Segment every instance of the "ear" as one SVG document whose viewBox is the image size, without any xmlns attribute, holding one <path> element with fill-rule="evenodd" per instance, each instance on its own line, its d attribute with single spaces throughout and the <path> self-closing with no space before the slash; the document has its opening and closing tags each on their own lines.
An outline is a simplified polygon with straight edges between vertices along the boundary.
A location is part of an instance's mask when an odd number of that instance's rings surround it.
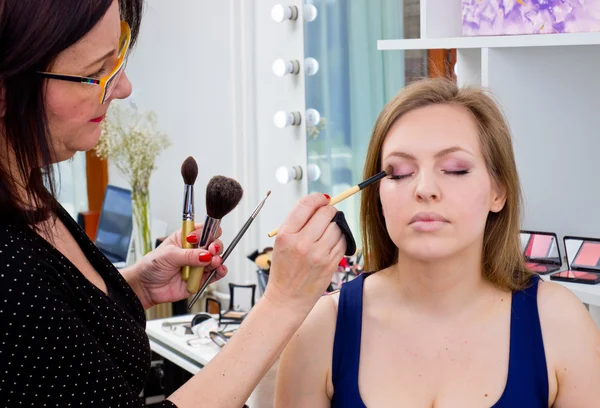
<svg viewBox="0 0 600 408">
<path fill-rule="evenodd" d="M 491 199 L 490 212 L 498 213 L 504 208 L 506 201 L 506 189 L 501 183 L 497 182 L 493 182 L 491 194 Z"/>
</svg>

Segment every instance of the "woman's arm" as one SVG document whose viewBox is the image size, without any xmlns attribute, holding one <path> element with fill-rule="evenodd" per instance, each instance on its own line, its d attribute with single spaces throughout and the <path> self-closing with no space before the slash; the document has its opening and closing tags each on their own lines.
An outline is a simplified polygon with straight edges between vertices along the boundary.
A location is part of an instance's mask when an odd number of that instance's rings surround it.
<svg viewBox="0 0 600 408">
<path fill-rule="evenodd" d="M 545 346 L 546 354 L 549 358 L 549 368 L 556 374 L 557 390 L 553 407 L 558 408 L 568 407 L 593 408 L 600 406 L 600 332 L 582 302 L 568 289 L 555 283 L 545 282 L 540 285 L 538 300 L 540 317 Z"/>
<path fill-rule="evenodd" d="M 233 407 L 237 408 L 242 407 L 258 383 L 278 358 L 285 346 L 306 316 L 302 311 L 294 310 L 284 305 L 276 305 L 263 297 L 254 307 L 235 334 L 209 364 L 168 398 L 179 407 Z"/>
<path fill-rule="evenodd" d="M 264 296 L 253 309 L 227 344 L 208 365 L 168 398 L 179 407 L 238 408 L 243 405 L 261 379 L 277 359 L 286 344 L 300 326 L 329 283 L 346 248 L 345 240 L 336 224 L 331 222 L 336 212 L 335 207 L 327 206 L 329 199 L 323 195 L 313 194 L 302 199 L 281 227 L 274 248 L 269 282 Z"/>
<path fill-rule="evenodd" d="M 275 401 L 275 407 L 306 407 L 317 408 L 330 406 L 333 389 L 331 383 L 331 370 L 337 308 L 334 303 L 334 296 L 324 296 L 319 301 L 300 329 L 289 343 L 281 357 L 278 368 Z"/>
</svg>

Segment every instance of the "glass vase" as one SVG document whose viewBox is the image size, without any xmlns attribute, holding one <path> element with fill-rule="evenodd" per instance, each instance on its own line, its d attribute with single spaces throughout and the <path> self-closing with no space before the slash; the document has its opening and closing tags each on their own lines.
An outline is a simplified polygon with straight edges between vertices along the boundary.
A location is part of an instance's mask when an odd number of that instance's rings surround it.
<svg viewBox="0 0 600 408">
<path fill-rule="evenodd" d="M 134 233 L 135 262 L 152 250 L 150 216 L 150 203 L 148 190 L 137 190 L 132 191 L 132 206 L 134 222 Z"/>
</svg>

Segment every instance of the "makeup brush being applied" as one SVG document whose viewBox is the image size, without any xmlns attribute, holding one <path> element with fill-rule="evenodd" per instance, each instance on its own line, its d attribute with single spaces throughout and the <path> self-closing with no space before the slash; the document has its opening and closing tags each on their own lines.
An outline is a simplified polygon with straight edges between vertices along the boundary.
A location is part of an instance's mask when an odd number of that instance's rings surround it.
<svg viewBox="0 0 600 408">
<path fill-rule="evenodd" d="M 264 199 L 259 203 L 249 218 L 238 233 L 234 238 L 230 245 L 224 253 L 222 257 L 221 265 L 222 263 L 223 265 L 225 261 L 239 242 L 254 220 L 262 209 L 267 199 L 270 196 L 271 192 L 269 189 Z M 214 277 L 216 273 L 216 269 L 211 272 L 211 273 L 205 282 L 200 290 L 198 291 L 189 304 L 188 309 L 191 309 L 195 303 L 201 295 L 211 282 Z"/>
<path fill-rule="evenodd" d="M 223 176 L 214 176 L 209 182 L 206 189 L 206 207 L 207 215 L 203 227 L 198 247 L 204 249 L 208 249 L 209 245 L 214 241 L 215 235 L 218 230 L 222 218 L 232 211 L 239 203 L 243 195 L 243 190 L 240 184 L 234 179 Z M 187 291 L 191 294 L 197 294 L 204 271 L 204 267 L 192 267 L 186 284 Z"/>
<path fill-rule="evenodd" d="M 181 243 L 183 248 L 187 249 L 194 248 L 197 244 L 187 242 L 186 238 L 195 230 L 194 210 L 194 184 L 197 178 L 198 172 L 198 168 L 197 163 L 194 158 L 190 156 L 183 163 L 181 167 L 181 173 L 184 183 L 184 193 L 182 219 Z M 182 279 L 187 282 L 190 271 L 190 266 L 184 266 L 181 271 Z"/>
<path fill-rule="evenodd" d="M 348 189 L 332 198 L 331 199 L 328 205 L 332 206 L 344 200 L 362 190 L 368 186 L 378 181 L 391 174 L 393 169 L 390 165 L 385 170 L 378 173 L 355 186 Z M 268 237 L 273 237 L 277 235 L 279 228 L 278 228 L 268 233 Z"/>
</svg>

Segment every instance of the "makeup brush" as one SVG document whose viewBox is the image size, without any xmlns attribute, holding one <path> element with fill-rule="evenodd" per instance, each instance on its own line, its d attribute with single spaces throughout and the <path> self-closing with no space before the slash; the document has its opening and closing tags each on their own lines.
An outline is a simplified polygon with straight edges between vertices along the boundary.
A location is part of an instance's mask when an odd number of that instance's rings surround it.
<svg viewBox="0 0 600 408">
<path fill-rule="evenodd" d="M 197 163 L 194 158 L 190 156 L 183 163 L 181 167 L 181 172 L 184 183 L 184 193 L 182 219 L 181 243 L 183 248 L 187 249 L 194 248 L 196 244 L 188 243 L 186 237 L 193 232 L 195 228 L 194 215 L 194 184 L 197 178 L 198 172 L 198 168 Z M 190 271 L 190 266 L 184 266 L 181 271 L 182 279 L 187 282 Z"/>
<path fill-rule="evenodd" d="M 207 215 L 203 227 L 198 247 L 206 250 L 214 240 L 215 235 L 218 230 L 222 218 L 233 210 L 239 203 L 243 195 L 243 190 L 240 184 L 234 179 L 223 176 L 214 176 L 209 182 L 206 189 L 206 205 Z M 204 267 L 195 267 L 190 269 L 190 273 L 186 286 L 189 293 L 194 294 L 198 291 L 204 271 Z"/>
<path fill-rule="evenodd" d="M 385 170 L 378 173 L 355 186 L 348 189 L 332 198 L 331 199 L 328 205 L 332 206 L 342 201 L 355 194 L 361 190 L 374 183 L 391 174 L 393 169 L 390 165 Z M 273 237 L 277 235 L 279 227 L 268 234 L 269 237 Z"/>
<path fill-rule="evenodd" d="M 264 199 L 260 202 L 253 212 L 249 218 L 238 233 L 234 238 L 230 245 L 224 253 L 222 257 L 221 265 L 222 263 L 223 265 L 225 261 L 239 242 L 254 220 L 262 209 L 267 199 L 270 196 L 271 192 L 269 189 Z M 211 272 L 211 274 L 205 282 L 202 287 L 196 294 L 193 298 L 188 307 L 190 310 L 204 291 L 208 286 L 214 277 L 216 273 L 216 269 Z"/>
</svg>

